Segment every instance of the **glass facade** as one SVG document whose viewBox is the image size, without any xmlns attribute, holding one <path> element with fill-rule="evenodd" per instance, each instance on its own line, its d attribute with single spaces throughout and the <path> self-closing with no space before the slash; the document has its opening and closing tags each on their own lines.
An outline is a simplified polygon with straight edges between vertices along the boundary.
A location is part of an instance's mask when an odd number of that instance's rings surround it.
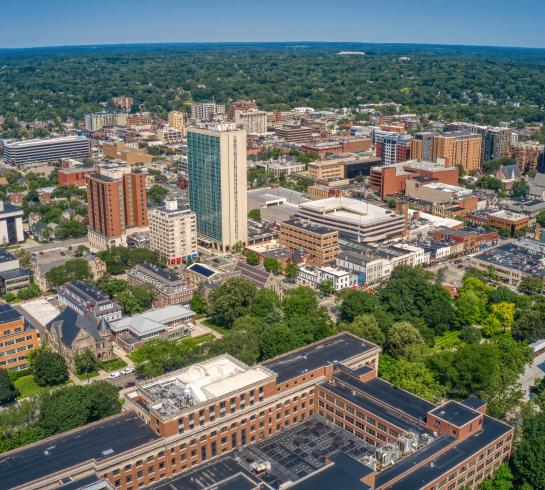
<svg viewBox="0 0 545 490">
<path fill-rule="evenodd" d="M 221 166 L 220 137 L 188 132 L 188 164 L 189 182 L 188 191 L 191 210 L 195 212 L 197 217 L 197 232 L 204 236 L 217 241 L 222 241 L 222 217 L 221 194 Z"/>
</svg>

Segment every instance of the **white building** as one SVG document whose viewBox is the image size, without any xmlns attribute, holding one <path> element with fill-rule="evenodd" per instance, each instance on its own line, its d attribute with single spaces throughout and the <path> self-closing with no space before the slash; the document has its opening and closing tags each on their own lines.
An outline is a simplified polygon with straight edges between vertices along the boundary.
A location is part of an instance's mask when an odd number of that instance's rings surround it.
<svg viewBox="0 0 545 490">
<path fill-rule="evenodd" d="M 166 201 L 164 206 L 157 208 L 153 208 L 148 211 L 150 249 L 159 252 L 162 256 L 166 258 L 169 265 L 176 265 L 187 259 L 195 258 L 198 254 L 197 247 L 196 214 L 188 208 L 179 206 L 176 200 L 171 199 Z"/>
<path fill-rule="evenodd" d="M 191 120 L 198 122 L 207 122 L 212 120 L 215 115 L 221 114 L 225 114 L 225 105 L 217 104 L 214 102 L 205 102 L 203 103 L 195 103 L 191 104 Z"/>
<path fill-rule="evenodd" d="M 299 266 L 299 274 L 297 280 L 298 284 L 303 284 L 318 289 L 321 283 L 328 280 L 332 282 L 333 288 L 336 291 L 348 288 L 352 286 L 354 282 L 351 278 L 350 272 L 330 266 L 327 266 L 312 268 L 306 265 Z"/>
<path fill-rule="evenodd" d="M 157 138 L 163 143 L 169 145 L 175 145 L 183 143 L 183 132 L 179 129 L 169 126 L 163 128 L 156 131 Z"/>
<path fill-rule="evenodd" d="M 264 111 L 254 110 L 240 111 L 236 110 L 235 113 L 235 123 L 245 129 L 248 134 L 255 135 L 263 135 L 267 133 L 267 113 Z"/>
<path fill-rule="evenodd" d="M 25 238 L 23 228 L 23 210 L 19 207 L 6 202 L 6 203 L 0 201 L 0 245 L 5 245 L 24 242 Z"/>
</svg>

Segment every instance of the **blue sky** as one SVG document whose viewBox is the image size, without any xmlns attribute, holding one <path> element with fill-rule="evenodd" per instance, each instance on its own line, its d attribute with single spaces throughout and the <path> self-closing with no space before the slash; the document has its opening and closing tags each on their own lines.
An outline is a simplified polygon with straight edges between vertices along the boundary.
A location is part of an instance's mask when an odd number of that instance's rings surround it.
<svg viewBox="0 0 545 490">
<path fill-rule="evenodd" d="M 84 44 L 216 41 L 336 41 L 431 43 L 545 47 L 545 0 L 448 0 L 327 0 L 129 0 L 0 0 L 0 48 Z"/>
</svg>

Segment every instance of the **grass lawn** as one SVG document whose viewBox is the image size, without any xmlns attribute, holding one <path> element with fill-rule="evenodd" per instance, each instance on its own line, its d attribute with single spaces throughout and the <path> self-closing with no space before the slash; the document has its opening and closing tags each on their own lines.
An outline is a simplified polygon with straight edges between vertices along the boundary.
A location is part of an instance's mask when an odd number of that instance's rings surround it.
<svg viewBox="0 0 545 490">
<path fill-rule="evenodd" d="M 203 343 L 212 341 L 214 338 L 213 334 L 209 333 L 207 333 L 197 337 L 187 337 L 181 340 L 180 343 L 192 347 Z"/>
<path fill-rule="evenodd" d="M 459 347 L 462 343 L 459 337 L 459 331 L 455 330 L 445 332 L 442 336 L 436 336 L 435 339 L 434 350 L 438 351 L 451 349 Z"/>
<path fill-rule="evenodd" d="M 127 364 L 123 359 L 117 358 L 115 358 L 110 360 L 102 362 L 102 369 L 108 373 L 125 368 Z"/>
<path fill-rule="evenodd" d="M 38 385 L 34 379 L 33 375 L 27 375 L 21 377 L 14 382 L 15 387 L 19 390 L 19 398 L 25 398 L 44 393 L 49 391 L 53 387 L 42 387 Z"/>
<path fill-rule="evenodd" d="M 203 320 L 203 323 L 208 327 L 218 332 L 223 335 L 227 334 L 229 330 L 223 327 L 219 326 L 215 324 L 209 319 L 205 320 Z"/>
<path fill-rule="evenodd" d="M 94 371 L 93 371 L 89 373 L 76 374 L 76 377 L 82 381 L 86 381 L 87 379 L 91 379 L 97 376 L 98 376 L 98 372 Z"/>
</svg>

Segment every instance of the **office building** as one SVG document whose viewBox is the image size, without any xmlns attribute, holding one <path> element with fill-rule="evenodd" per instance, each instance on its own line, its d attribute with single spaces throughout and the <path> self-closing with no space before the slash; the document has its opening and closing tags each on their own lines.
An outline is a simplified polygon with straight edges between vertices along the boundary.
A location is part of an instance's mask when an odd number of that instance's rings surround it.
<svg viewBox="0 0 545 490">
<path fill-rule="evenodd" d="M 462 253 L 467 254 L 472 253 L 478 250 L 491 245 L 496 245 L 500 234 L 496 231 L 492 231 L 478 228 L 466 228 L 458 230 L 453 230 L 446 228 L 438 228 L 434 230 L 433 239 L 439 241 L 447 241 L 462 244 Z"/>
<path fill-rule="evenodd" d="M 194 321 L 195 313 L 188 308 L 181 305 L 170 305 L 164 307 L 125 317 L 109 324 L 115 338 L 115 342 L 126 351 L 129 352 L 139 347 L 148 340 L 156 338 L 172 340 L 178 339 L 190 335 L 191 328 L 195 328 Z"/>
<path fill-rule="evenodd" d="M 353 275 L 346 270 L 328 266 L 314 267 L 304 264 L 299 266 L 299 271 L 296 282 L 299 284 L 308 286 L 318 290 L 321 284 L 326 281 L 329 281 L 333 290 L 337 292 L 350 287 L 356 283 L 352 281 Z"/>
<path fill-rule="evenodd" d="M 328 158 L 317 160 L 308 164 L 308 173 L 309 177 L 315 180 L 321 180 L 335 178 L 345 178 L 345 163 L 354 162 L 359 159 L 354 155 L 345 154 L 343 155 L 339 155 L 331 156 Z"/>
<path fill-rule="evenodd" d="M 112 100 L 112 104 L 121 108 L 126 112 L 130 112 L 132 107 L 133 101 L 133 97 L 120 96 L 118 97 L 114 97 L 110 100 Z"/>
<path fill-rule="evenodd" d="M 149 231 L 149 248 L 160 253 L 160 255 L 166 259 L 168 264 L 172 266 L 197 257 L 198 256 L 197 245 L 196 214 L 187 207 L 180 205 L 176 199 L 167 199 L 162 207 L 150 209 L 148 213 Z"/>
<path fill-rule="evenodd" d="M 444 165 L 436 164 L 426 161 L 411 160 L 403 163 L 392 165 L 372 167 L 370 173 L 370 189 L 379 194 L 380 198 L 383 199 L 390 195 L 399 194 L 404 194 L 407 181 L 411 179 L 423 178 L 446 184 L 457 185 L 459 173 L 457 167 L 445 167 Z"/>
<path fill-rule="evenodd" d="M 153 124 L 153 118 L 149 112 L 142 112 L 144 113 L 132 114 L 128 115 L 127 122 L 128 127 L 132 129 L 141 130 L 151 129 Z"/>
<path fill-rule="evenodd" d="M 25 238 L 23 228 L 23 217 L 24 213 L 21 207 L 5 202 L 0 201 L 0 245 L 7 245 L 24 242 Z"/>
<path fill-rule="evenodd" d="M 2 304 L 0 307 L 0 368 L 15 371 L 28 368 L 28 363 L 27 356 L 31 350 L 39 347 L 39 335 L 37 330 L 27 322 L 19 312 L 12 306 L 8 304 Z"/>
<path fill-rule="evenodd" d="M 102 150 L 105 158 L 113 160 L 118 160 L 127 164 L 139 164 L 150 163 L 154 158 L 144 150 L 131 146 L 119 141 L 115 141 L 113 142 L 105 142 L 102 146 Z"/>
<path fill-rule="evenodd" d="M 296 215 L 303 218 L 339 231 L 339 236 L 355 239 L 362 242 L 374 242 L 401 237 L 406 233 L 406 217 L 395 212 L 366 202 L 348 198 L 329 198 L 300 204 Z"/>
<path fill-rule="evenodd" d="M 482 139 L 480 135 L 471 133 L 466 131 L 458 131 L 454 132 L 447 132 L 434 136 L 433 159 L 434 162 L 442 161 L 447 166 L 461 166 L 468 173 L 474 173 L 480 170 L 482 145 Z"/>
<path fill-rule="evenodd" d="M 289 126 L 289 124 L 278 127 L 275 127 L 274 130 L 275 134 L 280 138 L 282 138 L 285 142 L 290 143 L 303 143 L 308 142 L 312 140 L 313 130 L 309 127 L 294 124 Z"/>
<path fill-rule="evenodd" d="M 92 314 L 99 320 L 103 318 L 109 322 L 117 320 L 122 317 L 122 307 L 114 300 L 94 286 L 79 280 L 75 280 L 62 285 L 57 289 L 57 293 L 59 305 L 70 308 L 80 315 Z"/>
<path fill-rule="evenodd" d="M 545 268 L 544 264 L 545 256 L 545 243 L 535 240 L 527 239 L 523 239 L 516 242 L 506 243 L 497 247 L 482 252 L 469 257 L 469 265 L 483 271 L 488 271 L 492 269 L 502 282 L 517 289 L 524 278 L 536 278 L 543 281 L 545 278 Z"/>
<path fill-rule="evenodd" d="M 32 275 L 30 271 L 21 268 L 19 259 L 9 252 L 4 249 L 0 248 L 0 294 L 10 293 L 15 294 L 21 289 L 28 287 L 30 284 Z"/>
<path fill-rule="evenodd" d="M 263 168 L 267 171 L 267 173 L 276 178 L 289 175 L 296 173 L 303 173 L 306 169 L 305 164 L 301 163 L 294 159 L 281 158 L 277 160 L 261 161 L 256 162 L 256 167 Z"/>
<path fill-rule="evenodd" d="M 0 477 L 6 487 L 44 489 L 64 478 L 73 486 L 87 478 L 97 477 L 101 482 L 123 490 L 143 486 L 153 489 L 231 488 L 256 489 L 271 486 L 301 490 L 324 488 L 375 490 L 426 490 L 450 486 L 455 490 L 467 487 L 475 489 L 510 457 L 515 428 L 486 414 L 486 404 L 473 396 L 462 402 L 448 401 L 436 406 L 377 377 L 379 347 L 348 333 L 342 333 L 250 367 L 226 354 L 141 383 L 125 394 L 125 413 L 8 453 L 9 458 L 0 467 Z M 44 450 L 54 457 L 43 459 Z M 22 470 L 13 473 L 13 464 Z"/>
<path fill-rule="evenodd" d="M 100 174 L 96 173 L 87 175 L 87 186 L 89 242 L 94 249 L 103 250 L 113 245 L 118 245 L 124 242 L 126 232 L 128 228 L 135 228 L 147 226 L 147 216 L 148 212 L 147 205 L 146 182 L 145 174 L 138 170 L 108 174 L 107 170 Z"/>
<path fill-rule="evenodd" d="M 279 243 L 292 252 L 303 252 L 308 256 L 309 264 L 320 266 L 333 262 L 340 250 L 338 242 L 339 232 L 332 228 L 317 224 L 309 220 L 297 219 L 291 219 L 281 223 Z"/>
<path fill-rule="evenodd" d="M 193 290 L 184 280 L 174 273 L 156 265 L 147 263 L 143 263 L 135 266 L 127 272 L 127 279 L 130 285 L 136 286 L 145 285 L 151 286 L 154 292 L 154 296 L 153 307 L 156 308 L 183 303 L 188 303 L 191 299 L 193 294 Z"/>
<path fill-rule="evenodd" d="M 184 132 L 186 128 L 188 118 L 188 114 L 184 112 L 178 111 L 170 111 L 168 114 L 168 126 Z"/>
<path fill-rule="evenodd" d="M 84 137 L 74 136 L 45 139 L 35 139 L 22 141 L 6 142 L 3 146 L 3 154 L 5 163 L 10 164 L 17 164 L 57 160 L 64 158 L 86 158 L 91 156 L 90 141 Z"/>
<path fill-rule="evenodd" d="M 219 104 L 214 103 L 216 102 L 205 102 L 201 103 L 191 103 L 191 119 L 196 122 L 209 122 L 213 120 L 216 115 L 225 114 L 225 105 Z"/>
<path fill-rule="evenodd" d="M 267 134 L 267 114 L 265 111 L 251 110 L 242 111 L 238 110 L 235 113 L 235 124 L 245 130 L 247 134 L 261 136 Z"/>
<path fill-rule="evenodd" d="M 188 192 L 191 211 L 195 211 L 197 218 L 197 232 L 203 244 L 225 251 L 237 244 L 247 242 L 247 172 L 246 149 L 246 131 L 235 129 L 234 124 L 222 124 L 205 128 L 189 128 L 188 133 L 188 162 L 189 184 Z"/>
<path fill-rule="evenodd" d="M 161 129 L 157 130 L 156 133 L 158 140 L 162 143 L 166 145 L 178 145 L 183 143 L 184 132 L 181 130 L 170 126 L 166 126 Z"/>
<path fill-rule="evenodd" d="M 473 191 L 467 188 L 421 178 L 419 179 L 410 179 L 406 181 L 405 197 L 434 205 L 438 204 L 455 205 L 460 209 L 460 214 L 465 214 L 473 212 L 477 210 L 478 201 L 477 197 L 473 195 Z"/>
<path fill-rule="evenodd" d="M 509 211 L 495 207 L 491 207 L 484 210 L 479 210 L 471 214 L 467 215 L 468 222 L 475 225 L 483 226 L 487 226 L 506 231 L 509 236 L 514 237 L 516 236 L 518 231 L 528 228 L 529 220 L 528 216 L 522 214 Z"/>
</svg>

